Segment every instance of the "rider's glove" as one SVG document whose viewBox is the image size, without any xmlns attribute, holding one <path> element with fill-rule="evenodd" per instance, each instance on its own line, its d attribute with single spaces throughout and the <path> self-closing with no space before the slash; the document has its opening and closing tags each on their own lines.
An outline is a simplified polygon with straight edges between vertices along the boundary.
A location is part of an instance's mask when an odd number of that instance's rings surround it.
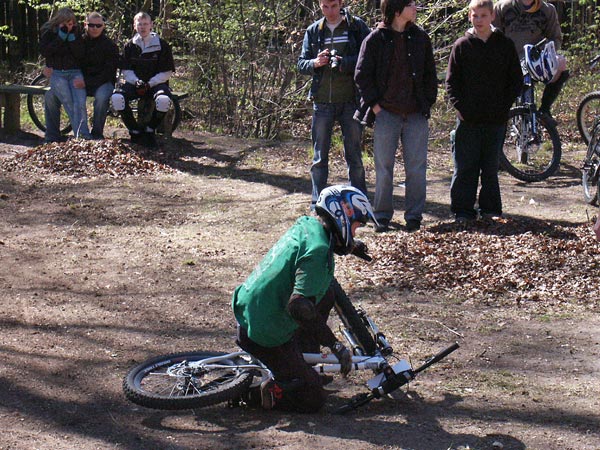
<svg viewBox="0 0 600 450">
<path fill-rule="evenodd" d="M 149 90 L 149 84 L 145 82 L 142 80 L 137 80 L 135 84 L 136 93 L 138 96 L 143 97 Z"/>
<path fill-rule="evenodd" d="M 358 257 L 367 261 L 372 261 L 372 257 L 368 254 L 368 250 L 367 245 L 363 242 L 359 240 L 355 239 L 354 241 L 354 245 L 350 253 Z"/>
<path fill-rule="evenodd" d="M 331 349 L 333 353 L 337 358 L 341 366 L 340 373 L 345 377 L 350 371 L 352 367 L 352 356 L 350 352 L 342 343 L 338 341 L 333 346 Z"/>
</svg>

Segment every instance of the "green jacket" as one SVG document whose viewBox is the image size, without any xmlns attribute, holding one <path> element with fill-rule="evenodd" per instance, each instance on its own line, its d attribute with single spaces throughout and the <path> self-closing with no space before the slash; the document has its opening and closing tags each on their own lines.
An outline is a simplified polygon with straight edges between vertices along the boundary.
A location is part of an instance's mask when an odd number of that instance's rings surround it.
<svg viewBox="0 0 600 450">
<path fill-rule="evenodd" d="M 242 285 L 235 289 L 232 301 L 233 312 L 239 324 L 246 329 L 250 339 L 263 347 L 275 347 L 283 344 L 291 339 L 298 326 L 287 310 L 287 305 L 292 294 L 302 295 L 307 298 L 315 297 L 317 303 L 323 298 L 332 281 L 334 272 L 334 263 L 333 254 L 330 248 L 330 236 L 317 218 L 305 216 L 298 219 L 295 223 L 270 250 Z"/>
</svg>

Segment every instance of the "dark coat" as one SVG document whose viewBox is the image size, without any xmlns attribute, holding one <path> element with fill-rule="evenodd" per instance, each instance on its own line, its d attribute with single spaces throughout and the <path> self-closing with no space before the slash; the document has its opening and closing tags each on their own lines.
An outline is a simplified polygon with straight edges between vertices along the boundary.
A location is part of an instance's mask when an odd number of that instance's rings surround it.
<svg viewBox="0 0 600 450">
<path fill-rule="evenodd" d="M 449 60 L 446 81 L 446 86 L 449 100 L 455 109 L 460 112 L 465 122 L 473 124 L 504 124 L 508 118 L 509 109 L 522 88 L 523 81 L 521 67 L 517 53 L 512 41 L 499 30 L 495 30 L 485 42 L 469 32 L 455 42 Z"/>
<path fill-rule="evenodd" d="M 395 47 L 393 30 L 380 25 L 363 41 L 356 66 L 355 79 L 361 98 L 360 103 L 360 109 L 355 113 L 355 118 L 365 124 L 372 126 L 375 117 L 370 108 L 378 103 L 383 97 L 386 91 L 388 82 L 389 64 L 393 59 Z M 412 23 L 406 31 L 407 37 L 408 59 L 410 63 L 410 74 L 414 83 L 416 98 L 420 112 L 426 117 L 430 117 L 430 110 L 437 97 L 437 87 L 438 83 L 432 45 L 428 34 L 419 26 Z"/>
<path fill-rule="evenodd" d="M 71 32 L 75 36 L 75 40 L 71 41 L 64 41 L 59 36 L 57 30 L 48 30 L 43 33 L 40 40 L 40 53 L 45 58 L 47 67 L 58 70 L 65 70 L 80 69 L 84 55 L 84 43 L 79 29 L 76 25 Z"/>
<path fill-rule="evenodd" d="M 88 35 L 84 35 L 85 53 L 82 66 L 82 70 L 86 84 L 86 88 L 88 95 L 93 95 L 97 88 L 106 83 L 109 82 L 114 84 L 116 77 L 116 73 L 119 56 L 119 50 L 116 44 L 103 33 L 97 39 L 91 39 Z"/>
<path fill-rule="evenodd" d="M 174 59 L 170 45 L 156 34 L 154 34 L 153 42 L 153 46 L 143 51 L 132 39 L 125 44 L 121 68 L 125 70 L 133 70 L 138 78 L 146 82 L 148 82 L 152 77 L 161 72 L 171 71 L 175 71 Z"/>
</svg>

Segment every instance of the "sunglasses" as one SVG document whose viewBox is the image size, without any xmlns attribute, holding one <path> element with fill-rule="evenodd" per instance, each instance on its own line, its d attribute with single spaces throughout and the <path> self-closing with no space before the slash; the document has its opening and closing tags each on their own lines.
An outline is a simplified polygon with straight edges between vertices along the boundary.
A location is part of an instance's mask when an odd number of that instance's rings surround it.
<svg viewBox="0 0 600 450">
<path fill-rule="evenodd" d="M 89 23 L 88 22 L 87 27 L 94 28 L 100 28 L 104 26 L 104 24 L 99 24 Z"/>
</svg>

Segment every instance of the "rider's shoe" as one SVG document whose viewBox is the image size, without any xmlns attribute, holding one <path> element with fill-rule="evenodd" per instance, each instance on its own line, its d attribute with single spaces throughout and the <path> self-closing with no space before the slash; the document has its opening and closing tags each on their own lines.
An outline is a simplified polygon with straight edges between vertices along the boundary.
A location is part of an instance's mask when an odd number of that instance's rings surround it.
<svg viewBox="0 0 600 450">
<path fill-rule="evenodd" d="M 260 387 L 261 397 L 261 404 L 262 408 L 268 410 L 273 409 L 276 403 L 277 399 L 280 399 L 282 395 L 282 390 L 273 379 L 269 379 L 262 382 Z"/>
<path fill-rule="evenodd" d="M 132 144 L 143 144 L 143 134 L 139 132 L 135 133 L 131 131 L 130 132 L 130 139 Z"/>
</svg>

